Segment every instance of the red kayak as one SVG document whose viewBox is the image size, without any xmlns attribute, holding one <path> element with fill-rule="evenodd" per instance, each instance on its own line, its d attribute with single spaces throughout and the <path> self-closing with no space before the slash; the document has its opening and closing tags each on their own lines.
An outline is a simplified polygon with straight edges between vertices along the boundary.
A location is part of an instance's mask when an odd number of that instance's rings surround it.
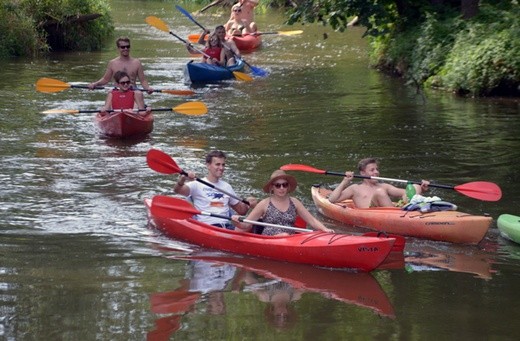
<svg viewBox="0 0 520 341">
<path fill-rule="evenodd" d="M 300 233 L 287 236 L 268 236 L 229 230 L 209 225 L 185 216 L 181 211 L 190 209 L 167 204 L 168 199 L 191 206 L 191 204 L 179 199 L 161 196 L 157 196 L 152 200 L 146 198 L 145 202 L 152 225 L 160 230 L 170 237 L 179 239 L 205 247 L 245 255 L 255 256 L 282 261 L 307 264 L 324 267 L 357 269 L 363 271 L 370 271 L 378 267 L 387 257 L 397 239 L 384 237 L 358 236 L 320 232 L 312 232 Z"/>
<path fill-rule="evenodd" d="M 232 39 L 235 43 L 238 49 L 242 52 L 250 52 L 260 47 L 262 40 L 261 35 L 245 35 L 241 36 L 232 36 Z"/>
<path fill-rule="evenodd" d="M 118 112 L 97 113 L 95 117 L 95 121 L 102 135 L 107 137 L 116 138 L 127 138 L 146 135 L 152 132 L 154 118 L 152 112 L 144 115 L 130 112 L 126 112 L 116 111 Z"/>
</svg>

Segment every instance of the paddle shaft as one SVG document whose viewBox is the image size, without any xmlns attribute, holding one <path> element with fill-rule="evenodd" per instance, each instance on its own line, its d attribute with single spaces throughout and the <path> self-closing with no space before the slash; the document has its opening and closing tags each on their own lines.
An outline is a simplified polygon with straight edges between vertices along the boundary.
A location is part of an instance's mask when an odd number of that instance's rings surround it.
<svg viewBox="0 0 520 341">
<path fill-rule="evenodd" d="M 370 176 L 358 175 L 354 175 L 355 178 L 359 178 L 370 179 L 385 181 L 393 182 L 406 183 L 411 183 L 420 185 L 422 183 L 418 181 L 413 181 L 400 179 L 390 178 L 380 177 Z M 448 189 L 455 189 L 455 187 L 454 186 L 438 184 L 434 184 L 430 183 L 428 187 L 434 187 Z M 345 177 L 345 173 L 336 172 L 330 171 L 325 171 L 324 174 L 330 175 L 341 176 Z"/>
<path fill-rule="evenodd" d="M 244 219 L 246 218 L 240 216 L 239 221 L 255 225 L 259 225 L 261 226 L 278 228 L 296 231 L 301 232 L 316 232 L 313 230 L 300 228 L 292 227 L 281 225 L 262 222 Z M 232 220 L 230 217 L 222 215 L 207 212 L 201 211 L 199 214 L 201 215 L 210 216 L 223 219 Z"/>
<path fill-rule="evenodd" d="M 207 31 L 206 28 L 199 23 L 192 17 L 190 13 L 180 6 L 178 5 L 174 6 L 184 15 L 194 23 L 198 26 L 204 31 Z"/>
</svg>

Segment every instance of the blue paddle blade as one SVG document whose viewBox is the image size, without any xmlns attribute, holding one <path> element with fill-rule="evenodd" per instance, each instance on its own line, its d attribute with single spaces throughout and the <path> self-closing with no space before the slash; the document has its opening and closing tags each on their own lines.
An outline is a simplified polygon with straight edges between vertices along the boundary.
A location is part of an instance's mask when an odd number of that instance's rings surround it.
<svg viewBox="0 0 520 341">
<path fill-rule="evenodd" d="M 194 21 L 194 19 L 189 12 L 180 6 L 179 5 L 175 5 L 176 9 L 180 11 L 181 13 L 187 17 L 192 21 Z"/>
<path fill-rule="evenodd" d="M 268 74 L 268 72 L 262 68 L 256 67 L 249 65 L 249 69 L 250 68 L 253 75 L 260 77 L 266 77 Z"/>
</svg>

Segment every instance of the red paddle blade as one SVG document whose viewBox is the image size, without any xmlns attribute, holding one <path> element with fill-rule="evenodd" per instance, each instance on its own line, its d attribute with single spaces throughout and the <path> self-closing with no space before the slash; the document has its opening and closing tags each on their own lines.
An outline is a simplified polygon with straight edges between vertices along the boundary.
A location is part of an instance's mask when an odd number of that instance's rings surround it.
<svg viewBox="0 0 520 341">
<path fill-rule="evenodd" d="M 299 164 L 287 164 L 282 166 L 281 165 L 280 169 L 286 171 L 300 171 L 316 173 L 321 174 L 325 174 L 326 172 L 325 170 L 321 170 L 307 165 Z"/>
<path fill-rule="evenodd" d="M 502 196 L 502 192 L 499 186 L 494 183 L 481 181 L 477 181 L 475 182 L 471 182 L 460 185 L 454 186 L 455 190 L 469 197 L 485 201 L 496 201 L 500 200 Z"/>
<path fill-rule="evenodd" d="M 182 169 L 180 169 L 172 158 L 167 154 L 159 150 L 155 149 L 150 149 L 147 154 L 147 163 L 150 168 L 160 173 L 169 174 L 182 173 Z"/>
<path fill-rule="evenodd" d="M 182 199 L 165 196 L 158 195 L 153 197 L 152 201 L 151 210 L 151 214 L 156 217 L 174 219 L 187 219 L 201 213 L 201 212 L 196 209 L 188 202 Z"/>
</svg>

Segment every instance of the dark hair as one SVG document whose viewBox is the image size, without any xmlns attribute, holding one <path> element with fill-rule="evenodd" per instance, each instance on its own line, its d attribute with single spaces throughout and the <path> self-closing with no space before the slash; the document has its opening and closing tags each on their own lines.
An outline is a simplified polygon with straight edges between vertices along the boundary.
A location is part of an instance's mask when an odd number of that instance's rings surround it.
<svg viewBox="0 0 520 341">
<path fill-rule="evenodd" d="M 372 164 L 372 163 L 379 164 L 379 163 L 378 159 L 371 157 L 370 158 L 366 158 L 359 161 L 358 164 L 358 169 L 359 171 L 363 171 L 366 169 L 367 165 Z"/>
<path fill-rule="evenodd" d="M 213 163 L 212 162 L 213 158 L 221 158 L 226 159 L 227 157 L 225 153 L 219 150 L 216 150 L 212 151 L 207 154 L 205 159 L 206 163 L 207 164 Z"/>
<path fill-rule="evenodd" d="M 128 77 L 131 82 L 130 76 L 126 73 L 128 72 L 122 71 L 117 71 L 116 73 L 115 71 L 114 77 L 113 75 L 115 81 L 116 81 L 118 84 L 120 80 L 125 77 Z"/>
<path fill-rule="evenodd" d="M 125 42 L 129 44 L 130 44 L 130 40 L 129 38 L 125 36 L 123 36 L 119 37 L 116 41 L 116 46 L 119 47 L 119 43 L 121 42 Z"/>
<path fill-rule="evenodd" d="M 224 25 L 219 25 L 215 27 L 215 31 L 218 29 L 224 29 L 225 31 L 225 29 Z"/>
</svg>

